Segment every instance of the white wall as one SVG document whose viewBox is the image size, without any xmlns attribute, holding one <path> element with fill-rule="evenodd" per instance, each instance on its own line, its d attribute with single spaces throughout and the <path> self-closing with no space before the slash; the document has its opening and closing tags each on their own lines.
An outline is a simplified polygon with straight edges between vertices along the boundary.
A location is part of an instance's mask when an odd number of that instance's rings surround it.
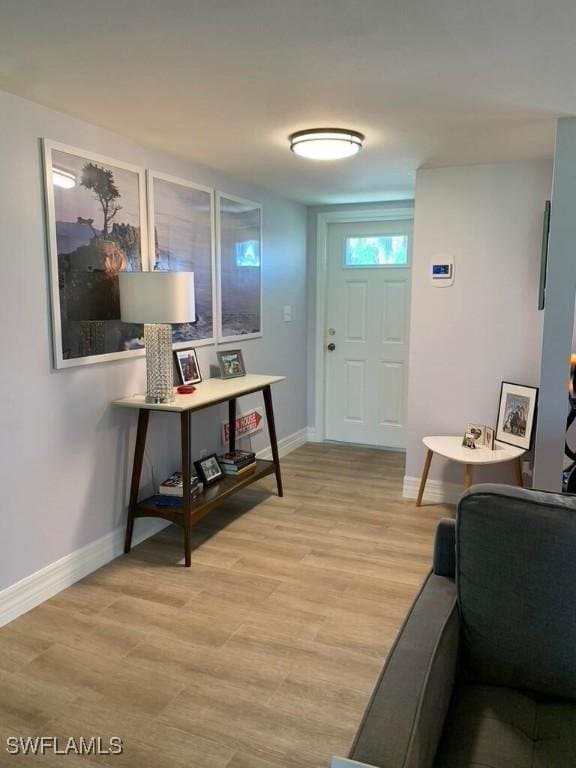
<svg viewBox="0 0 576 768">
<path fill-rule="evenodd" d="M 416 185 L 412 283 L 406 477 L 420 477 L 424 451 L 421 440 L 424 435 L 461 434 L 469 421 L 495 425 L 501 380 L 538 385 L 543 314 L 537 311 L 537 301 L 543 208 L 551 187 L 551 162 L 533 161 L 511 164 L 442 168 L 418 171 Z M 429 279 L 430 258 L 450 252 L 455 257 L 455 282 L 452 288 L 434 288 Z M 461 484 L 461 470 L 435 457 L 429 478 Z M 511 467 L 493 468 L 477 472 L 477 480 L 511 479 Z"/>
<path fill-rule="evenodd" d="M 257 188 L 169 155 L 150 151 L 116 135 L 0 91 L 0 327 L 0 590 L 113 530 L 123 523 L 136 415 L 109 407 L 112 399 L 144 390 L 144 359 L 104 363 L 57 371 L 51 368 L 48 273 L 43 207 L 40 137 L 45 137 L 115 158 L 203 183 L 262 203 L 264 252 L 263 277 L 263 308 L 264 338 L 241 343 L 248 371 L 285 374 L 289 380 L 273 389 L 279 437 L 288 435 L 306 427 L 306 208 Z M 177 418 L 152 416 L 149 454 L 159 477 L 177 468 Z M 217 448 L 221 410 L 193 417 L 194 447 Z M 215 347 L 200 349 L 199 360 L 205 377 L 210 363 L 216 363 Z M 283 304 L 293 304 L 293 323 L 282 322 Z M 253 441 L 257 449 L 268 444 L 263 433 Z"/>
<path fill-rule="evenodd" d="M 541 371 L 541 386 L 535 456 L 534 487 L 552 491 L 561 491 L 566 421 L 568 410 L 566 385 L 569 370 L 567 360 L 571 350 L 572 336 L 574 332 L 574 304 L 576 285 L 576 118 L 561 118 L 557 126 L 550 227 Z"/>
</svg>

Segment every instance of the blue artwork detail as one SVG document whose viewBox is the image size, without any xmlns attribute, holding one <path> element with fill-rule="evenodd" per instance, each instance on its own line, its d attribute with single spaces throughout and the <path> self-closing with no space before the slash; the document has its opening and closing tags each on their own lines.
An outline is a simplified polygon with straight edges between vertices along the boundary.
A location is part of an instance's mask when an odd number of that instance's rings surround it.
<svg viewBox="0 0 576 768">
<path fill-rule="evenodd" d="M 260 244 L 258 240 L 250 240 L 235 243 L 235 263 L 237 267 L 260 267 Z"/>
</svg>

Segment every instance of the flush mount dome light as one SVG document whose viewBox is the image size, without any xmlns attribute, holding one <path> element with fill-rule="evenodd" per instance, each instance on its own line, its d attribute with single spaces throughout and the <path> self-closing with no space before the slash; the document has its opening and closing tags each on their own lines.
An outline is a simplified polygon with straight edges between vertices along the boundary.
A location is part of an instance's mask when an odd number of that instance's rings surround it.
<svg viewBox="0 0 576 768">
<path fill-rule="evenodd" d="M 321 160 L 330 160 L 346 158 L 359 152 L 362 147 L 365 137 L 362 133 L 351 130 L 335 128 L 321 128 L 297 131 L 289 136 L 291 150 L 296 154 L 310 159 Z"/>
</svg>

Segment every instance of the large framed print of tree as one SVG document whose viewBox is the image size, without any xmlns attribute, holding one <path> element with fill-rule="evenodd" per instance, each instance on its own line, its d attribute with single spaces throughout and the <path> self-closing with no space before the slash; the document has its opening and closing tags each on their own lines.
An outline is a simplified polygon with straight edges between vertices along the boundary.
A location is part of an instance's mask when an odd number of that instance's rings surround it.
<svg viewBox="0 0 576 768">
<path fill-rule="evenodd" d="M 219 341 L 224 342 L 254 338 L 262 336 L 261 289 L 262 236 L 261 213 L 261 205 L 242 198 L 217 192 L 216 199 L 217 241 L 219 277 L 220 318 Z"/>
<path fill-rule="evenodd" d="M 151 263 L 149 268 L 161 271 L 186 271 L 194 273 L 196 317 L 193 323 L 177 324 L 173 325 L 173 345 L 175 349 L 188 347 L 192 341 L 197 346 L 213 343 L 215 338 L 216 308 L 215 252 L 214 241 L 213 190 L 186 180 L 148 170 L 148 214 Z"/>
<path fill-rule="evenodd" d="M 53 331 L 54 366 L 61 368 L 143 354 L 143 326 L 124 323 L 120 320 L 118 273 L 122 271 L 139 271 L 148 269 L 148 245 L 146 228 L 145 177 L 143 169 L 58 143 L 43 140 Z"/>
</svg>

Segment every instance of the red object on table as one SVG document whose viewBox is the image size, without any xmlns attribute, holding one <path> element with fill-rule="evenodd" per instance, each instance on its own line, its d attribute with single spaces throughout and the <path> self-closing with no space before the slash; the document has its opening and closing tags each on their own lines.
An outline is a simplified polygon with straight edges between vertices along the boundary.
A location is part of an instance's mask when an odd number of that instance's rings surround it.
<svg viewBox="0 0 576 768">
<path fill-rule="evenodd" d="M 177 392 L 180 394 L 192 394 L 196 389 L 194 386 L 190 385 L 181 385 L 177 387 Z"/>
</svg>

